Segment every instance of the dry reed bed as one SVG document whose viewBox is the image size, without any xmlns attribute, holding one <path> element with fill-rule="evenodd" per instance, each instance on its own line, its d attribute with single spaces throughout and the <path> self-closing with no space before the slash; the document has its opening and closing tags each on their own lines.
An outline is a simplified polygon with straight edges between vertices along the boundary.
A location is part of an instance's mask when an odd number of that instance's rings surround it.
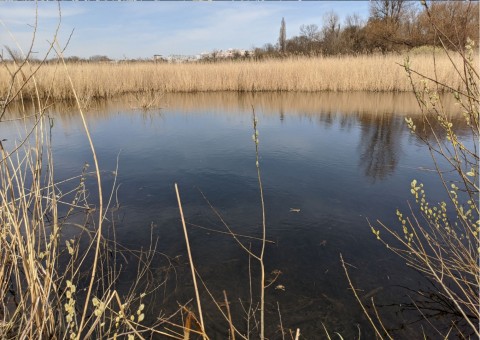
<svg viewBox="0 0 480 340">
<path fill-rule="evenodd" d="M 324 91 L 370 91 L 383 92 L 387 91 L 410 92 L 412 89 L 403 67 L 404 57 L 399 55 L 356 56 L 309 58 L 301 58 L 282 60 L 227 62 L 210 64 L 198 63 L 187 64 L 123 63 L 93 63 L 70 64 L 68 69 L 76 89 L 80 96 L 86 98 L 108 98 L 122 94 L 153 91 L 170 92 L 207 92 L 230 91 L 244 92 L 285 91 L 313 92 Z M 40 96 L 45 97 L 49 94 L 55 99 L 72 99 L 71 91 L 63 69 L 51 64 L 42 66 L 38 73 Z M 439 81 L 447 83 L 455 88 L 460 85 L 460 81 L 445 55 L 437 56 L 437 74 Z M 430 77 L 434 76 L 430 55 L 411 56 L 411 68 Z M 0 71 L 0 99 L 4 98 L 7 92 L 8 76 L 7 70 L 3 67 Z M 28 95 L 33 88 L 32 83 L 23 90 Z M 455 61 L 460 63 L 460 58 L 454 57 Z"/>
</svg>

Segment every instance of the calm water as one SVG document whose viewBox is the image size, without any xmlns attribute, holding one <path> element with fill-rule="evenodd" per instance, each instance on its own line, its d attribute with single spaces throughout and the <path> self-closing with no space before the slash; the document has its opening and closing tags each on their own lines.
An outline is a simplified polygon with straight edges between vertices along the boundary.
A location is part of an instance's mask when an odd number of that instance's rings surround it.
<svg viewBox="0 0 480 340">
<path fill-rule="evenodd" d="M 277 301 L 279 302 L 284 328 L 300 328 L 307 339 L 323 337 L 322 323 L 332 332 L 339 332 L 347 339 L 358 335 L 357 323 L 361 326 L 362 338 L 373 336 L 350 290 L 339 259 L 340 252 L 350 265 L 350 274 L 362 296 L 375 294 L 376 302 L 384 305 L 408 301 L 407 292 L 400 286 L 417 287 L 424 284 L 419 275 L 408 269 L 376 240 L 366 219 L 396 225 L 395 209 L 407 211 L 411 179 L 424 182 L 428 194 L 435 203 L 443 196 L 435 174 L 424 169 L 433 168 L 428 150 L 406 128 L 404 117 L 416 114 L 416 104 L 410 95 L 330 94 L 247 95 L 224 94 L 170 95 L 160 98 L 160 108 L 145 112 L 135 108 L 139 102 L 132 98 L 93 104 L 88 110 L 87 118 L 104 174 L 104 190 L 111 190 L 116 163 L 118 158 L 117 196 L 119 209 L 115 210 L 110 221 L 116 223 L 117 241 L 130 248 L 148 247 L 152 236 L 158 239 L 158 250 L 174 260 L 175 271 L 170 273 L 171 282 L 152 304 L 153 313 L 159 313 L 164 306 L 177 306 L 176 302 L 185 303 L 194 296 L 174 189 L 175 181 L 179 184 L 190 235 L 190 243 L 199 273 L 218 299 L 226 289 L 239 325 L 243 323 L 239 301 L 248 299 L 248 257 L 229 236 L 201 228 L 226 231 L 204 196 L 236 233 L 259 237 L 261 233 L 261 214 L 252 135 L 252 104 L 257 112 L 260 144 L 260 164 L 265 195 L 268 239 L 273 241 L 266 248 L 266 271 L 279 270 L 283 273 L 267 291 L 267 319 L 273 339 L 279 337 Z M 79 115 L 65 108 L 53 107 L 51 113 L 53 119 L 52 138 L 57 180 L 62 180 L 80 173 L 85 162 L 93 164 Z M 399 327 L 408 316 L 397 307 L 381 307 L 386 322 L 391 328 Z M 204 294 L 207 322 L 215 323 L 216 339 L 226 328 Z M 12 147 L 20 122 L 0 124 L 0 137 L 9 139 L 4 146 Z M 163 259 L 154 262 L 154 272 L 162 277 Z M 94 177 L 87 182 L 91 186 L 90 201 L 95 202 Z M 258 249 L 258 242 L 252 239 L 242 239 L 254 249 Z M 135 273 L 131 272 L 121 277 L 126 286 Z M 278 284 L 285 286 L 285 291 L 273 289 Z M 252 262 L 254 278 L 258 272 Z"/>
</svg>

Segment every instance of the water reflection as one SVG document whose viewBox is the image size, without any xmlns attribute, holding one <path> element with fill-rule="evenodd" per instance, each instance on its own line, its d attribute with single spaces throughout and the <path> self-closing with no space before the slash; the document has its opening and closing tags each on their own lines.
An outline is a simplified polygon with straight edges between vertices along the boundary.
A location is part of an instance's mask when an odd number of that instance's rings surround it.
<svg viewBox="0 0 480 340">
<path fill-rule="evenodd" d="M 343 114 L 350 115 L 354 112 L 359 114 L 366 113 L 370 114 L 391 113 L 398 115 L 414 115 L 419 113 L 418 105 L 412 93 L 381 93 L 357 92 L 287 93 L 242 93 L 218 92 L 216 93 L 198 93 L 194 94 L 172 93 L 162 95 L 159 104 L 153 111 L 172 109 L 184 112 L 196 113 L 200 111 L 220 112 L 224 114 L 243 112 L 251 112 L 252 106 L 265 113 L 278 115 L 284 117 L 286 111 L 290 115 L 303 115 L 312 116 L 320 113 Z M 139 103 L 138 95 L 126 95 L 109 100 L 92 100 L 84 110 L 92 116 L 103 117 L 127 110 L 138 111 Z M 49 108 L 49 112 L 60 112 L 67 117 L 77 114 L 76 104 L 69 102 L 55 102 Z M 10 118 L 17 117 L 22 110 L 20 104 L 14 103 L 6 113 Z M 444 104 L 448 110 L 457 111 L 453 98 L 445 97 Z M 28 113 L 31 109 L 26 102 L 26 110 Z"/>
<path fill-rule="evenodd" d="M 152 110 L 139 110 L 139 95 L 127 95 L 110 100 L 92 101 L 85 108 L 90 125 L 94 127 L 113 118 L 123 112 L 129 112 L 136 117 L 141 117 L 145 127 L 151 127 L 161 122 L 163 112 L 171 111 L 185 114 L 198 115 L 199 111 L 215 115 L 250 115 L 252 108 L 268 117 L 277 116 L 281 123 L 296 117 L 318 121 L 325 129 L 338 123 L 341 129 L 349 131 L 359 126 L 361 135 L 357 145 L 359 156 L 358 164 L 365 176 L 374 182 L 378 180 L 383 180 L 394 173 L 402 152 L 399 136 L 407 128 L 401 116 L 412 117 L 419 131 L 425 131 L 427 139 L 432 139 L 432 129 L 423 129 L 426 123 L 421 117 L 417 102 L 412 93 L 364 93 L 360 92 L 342 93 L 329 92 L 325 93 L 222 93 L 166 94 L 161 97 L 160 108 Z M 79 117 L 75 103 L 59 102 L 50 106 L 46 111 L 59 120 L 66 134 L 79 127 Z M 26 116 L 26 120 L 33 121 L 34 109 L 27 104 L 21 105 L 17 103 L 9 108 L 2 124 Z M 468 135 L 468 128 L 460 115 L 453 115 L 453 122 L 460 136 Z M 449 110 L 459 110 L 451 97 L 445 97 L 445 107 Z M 433 131 L 442 131 L 433 118 Z M 446 137 L 441 133 L 436 136 L 441 140 Z"/>
<path fill-rule="evenodd" d="M 404 129 L 404 122 L 398 119 L 394 119 L 393 114 L 385 113 L 369 116 L 365 115 L 360 117 L 361 127 L 361 136 L 359 145 L 360 155 L 359 166 L 363 169 L 366 176 L 374 181 L 384 179 L 395 171 L 401 151 L 400 140 L 401 133 Z"/>
</svg>

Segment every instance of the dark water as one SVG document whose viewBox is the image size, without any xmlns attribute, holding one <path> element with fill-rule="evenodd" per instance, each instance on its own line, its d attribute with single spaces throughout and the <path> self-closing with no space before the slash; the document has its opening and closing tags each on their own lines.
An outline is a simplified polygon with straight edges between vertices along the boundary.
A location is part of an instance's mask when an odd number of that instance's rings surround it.
<svg viewBox="0 0 480 340">
<path fill-rule="evenodd" d="M 374 223 L 377 219 L 397 227 L 395 209 L 407 211 L 407 200 L 411 201 L 410 182 L 414 179 L 424 183 L 428 195 L 434 203 L 444 196 L 435 173 L 425 170 L 433 167 L 429 152 L 420 141 L 407 130 L 404 120 L 407 115 L 417 115 L 416 104 L 410 95 L 335 94 L 275 95 L 198 94 L 163 96 L 158 103 L 162 107 L 145 112 L 137 108 L 135 98 L 94 104 L 87 111 L 87 117 L 102 169 L 106 198 L 113 185 L 113 174 L 118 158 L 118 175 L 114 218 L 117 241 L 130 248 L 148 247 L 152 237 L 158 240 L 158 251 L 174 259 L 175 279 L 155 301 L 152 314 L 167 306 L 177 306 L 176 302 L 185 303 L 194 296 L 174 188 L 175 181 L 179 184 L 194 258 L 199 273 L 217 298 L 222 298 L 222 289 L 227 291 L 238 325 L 244 323 L 239 300 L 248 300 L 248 257 L 231 237 L 198 227 L 227 231 L 208 201 L 237 234 L 261 237 L 261 215 L 252 122 L 252 104 L 258 116 L 260 164 L 266 206 L 267 238 L 274 242 L 267 245 L 265 257 L 267 272 L 279 270 L 283 273 L 267 291 L 267 321 L 272 339 L 280 337 L 277 304 L 279 303 L 284 328 L 300 328 L 306 339 L 324 338 L 323 324 L 329 331 L 341 333 L 345 339 L 358 337 L 358 323 L 363 338 L 370 338 L 373 334 L 350 290 L 340 262 L 340 253 L 350 265 L 350 274 L 361 296 L 374 296 L 380 306 L 410 299 L 402 286 L 415 288 L 425 284 L 417 273 L 407 268 L 402 261 L 382 246 L 372 234 L 367 219 Z M 79 174 L 85 162 L 94 165 L 79 115 L 65 108 L 55 107 L 50 110 L 53 118 L 52 139 L 56 179 L 61 180 Z M 213 337 L 221 339 L 227 324 L 221 322 L 207 295 L 203 293 L 208 324 L 213 324 Z M 398 307 L 380 307 L 389 328 L 401 327 L 410 317 Z M 13 145 L 19 124 L 13 122 L 0 125 L 0 135 Z M 242 237 L 246 245 L 258 252 L 259 241 Z M 416 334 L 413 326 L 404 325 L 401 335 Z M 90 201 L 95 202 L 95 179 L 91 179 Z M 258 277 L 258 267 L 252 262 L 253 281 Z M 134 271 L 123 278 L 126 286 Z M 276 285 L 283 285 L 285 290 L 275 289 Z"/>
</svg>

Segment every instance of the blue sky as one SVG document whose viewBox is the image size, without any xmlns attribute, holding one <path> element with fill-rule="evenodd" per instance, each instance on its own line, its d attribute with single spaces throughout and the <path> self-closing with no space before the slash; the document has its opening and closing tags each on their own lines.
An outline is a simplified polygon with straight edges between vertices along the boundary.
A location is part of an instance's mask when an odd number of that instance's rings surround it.
<svg viewBox="0 0 480 340">
<path fill-rule="evenodd" d="M 59 16 L 57 4 L 60 4 L 62 15 L 59 37 L 60 44 L 65 44 L 70 34 L 74 30 L 70 43 L 65 52 L 66 56 L 88 57 L 94 55 L 106 55 L 114 59 L 131 58 L 149 58 L 156 54 L 168 55 L 173 54 L 192 55 L 212 50 L 233 48 L 250 49 L 254 46 L 259 47 L 268 42 L 275 43 L 278 37 L 281 18 L 285 18 L 288 38 L 299 34 L 300 24 L 316 24 L 321 27 L 325 13 L 334 10 L 342 20 L 350 14 L 357 13 L 364 19 L 368 18 L 369 1 L 257 2 L 170 2 L 38 2 L 38 26 L 34 48 L 39 56 L 44 53 L 55 31 Z M 14 47 L 17 42 L 22 49 L 26 49 L 32 39 L 33 26 L 35 22 L 35 2 L 0 2 L 0 46 Z"/>
</svg>

